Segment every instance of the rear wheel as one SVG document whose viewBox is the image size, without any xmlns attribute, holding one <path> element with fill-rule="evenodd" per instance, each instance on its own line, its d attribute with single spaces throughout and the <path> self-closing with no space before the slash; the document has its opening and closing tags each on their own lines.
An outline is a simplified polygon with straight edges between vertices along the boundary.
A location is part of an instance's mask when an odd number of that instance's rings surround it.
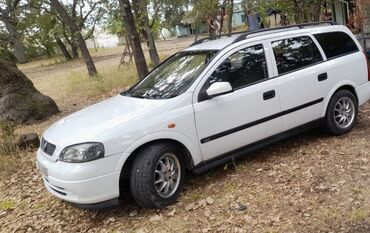
<svg viewBox="0 0 370 233">
<path fill-rule="evenodd" d="M 347 133 L 351 131 L 356 123 L 358 112 L 358 103 L 356 98 L 353 93 L 347 90 L 338 90 L 333 96 L 328 105 L 326 116 L 326 130 L 330 133 L 334 135 L 342 135 Z"/>
<path fill-rule="evenodd" d="M 175 202 L 177 199 L 182 188 L 184 179 L 185 169 L 183 158 L 181 151 L 172 144 L 167 142 L 150 145 L 139 151 L 135 158 L 131 168 L 130 185 L 132 194 L 137 204 L 143 207 L 150 208 L 163 208 Z"/>
</svg>

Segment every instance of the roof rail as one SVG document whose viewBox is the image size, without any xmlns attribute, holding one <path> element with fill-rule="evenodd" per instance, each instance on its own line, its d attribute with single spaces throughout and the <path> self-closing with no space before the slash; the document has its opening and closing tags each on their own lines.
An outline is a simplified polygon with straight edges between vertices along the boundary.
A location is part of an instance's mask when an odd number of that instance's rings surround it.
<svg viewBox="0 0 370 233">
<path fill-rule="evenodd" d="M 254 34 L 266 32 L 276 33 L 279 31 L 287 29 L 291 29 L 295 28 L 302 29 L 308 27 L 320 26 L 325 25 L 339 25 L 338 23 L 331 21 L 322 21 L 320 22 L 316 22 L 299 24 L 291 25 L 280 27 L 273 28 L 263 29 L 252 31 L 246 32 L 237 37 L 233 42 L 234 43 L 241 41 L 245 39 L 249 36 Z"/>
<path fill-rule="evenodd" d="M 250 35 L 257 34 L 257 33 L 270 32 L 272 33 L 287 29 L 291 29 L 295 28 L 302 29 L 306 27 L 311 27 L 325 25 L 339 25 L 338 23 L 331 21 L 322 21 L 320 22 L 316 22 L 299 24 L 291 25 L 280 27 L 264 29 L 257 30 L 253 31 L 249 31 L 237 32 L 219 35 L 212 36 L 201 39 L 194 42 L 189 46 L 193 46 L 207 41 L 219 39 L 223 37 L 229 37 L 233 35 L 236 35 L 241 34 L 231 43 L 235 43 L 241 41 L 245 39 Z"/>
</svg>

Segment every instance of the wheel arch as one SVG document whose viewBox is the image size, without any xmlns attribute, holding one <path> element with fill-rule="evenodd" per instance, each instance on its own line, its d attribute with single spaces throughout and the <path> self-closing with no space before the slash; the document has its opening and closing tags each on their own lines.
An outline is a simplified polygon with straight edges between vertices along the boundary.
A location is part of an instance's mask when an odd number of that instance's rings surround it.
<svg viewBox="0 0 370 233">
<path fill-rule="evenodd" d="M 357 85 L 353 82 L 351 81 L 347 81 L 345 82 L 341 82 L 334 86 L 329 93 L 327 99 L 326 97 L 324 108 L 322 113 L 322 117 L 324 117 L 326 114 L 328 105 L 331 99 L 336 92 L 340 90 L 347 90 L 351 92 L 355 97 L 358 103 L 358 95 L 357 95 L 355 87 Z"/>
<path fill-rule="evenodd" d="M 185 157 L 186 164 L 186 168 L 190 170 L 197 164 L 202 160 L 199 149 L 199 147 L 194 144 L 191 140 L 184 136 L 180 134 L 172 132 L 170 133 L 161 132 L 156 134 L 147 135 L 141 138 L 136 141 L 124 152 L 125 156 L 122 156 L 122 158 L 117 165 L 116 170 L 120 170 L 120 177 L 125 178 L 129 177 L 130 169 L 131 166 L 136 154 L 144 147 L 153 144 L 163 142 L 169 142 L 174 144 L 182 150 Z"/>
</svg>

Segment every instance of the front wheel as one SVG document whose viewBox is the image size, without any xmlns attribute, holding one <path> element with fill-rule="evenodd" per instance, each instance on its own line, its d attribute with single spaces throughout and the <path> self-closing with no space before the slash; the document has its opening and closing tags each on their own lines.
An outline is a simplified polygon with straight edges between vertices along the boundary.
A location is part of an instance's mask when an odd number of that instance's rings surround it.
<svg viewBox="0 0 370 233">
<path fill-rule="evenodd" d="M 131 168 L 130 185 L 132 194 L 137 204 L 143 207 L 150 208 L 163 208 L 175 202 L 177 199 L 182 188 L 185 172 L 183 157 L 180 150 L 175 146 L 173 144 L 164 142 L 165 143 L 152 144 L 140 150 L 135 159 Z"/>
<path fill-rule="evenodd" d="M 358 112 L 358 103 L 356 97 L 350 91 L 346 90 L 338 90 L 333 96 L 330 101 L 328 105 L 326 116 L 326 130 L 330 133 L 334 135 L 342 135 L 347 133 L 351 131 L 356 123 Z"/>
</svg>

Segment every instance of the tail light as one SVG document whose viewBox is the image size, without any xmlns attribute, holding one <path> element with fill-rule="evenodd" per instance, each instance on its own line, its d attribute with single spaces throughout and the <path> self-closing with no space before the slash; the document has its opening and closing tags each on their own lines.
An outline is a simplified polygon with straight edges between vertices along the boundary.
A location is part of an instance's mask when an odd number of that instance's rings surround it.
<svg viewBox="0 0 370 233">
<path fill-rule="evenodd" d="M 370 69 L 369 58 L 365 50 L 364 53 L 366 60 L 368 71 L 368 81 L 370 81 Z"/>
</svg>

